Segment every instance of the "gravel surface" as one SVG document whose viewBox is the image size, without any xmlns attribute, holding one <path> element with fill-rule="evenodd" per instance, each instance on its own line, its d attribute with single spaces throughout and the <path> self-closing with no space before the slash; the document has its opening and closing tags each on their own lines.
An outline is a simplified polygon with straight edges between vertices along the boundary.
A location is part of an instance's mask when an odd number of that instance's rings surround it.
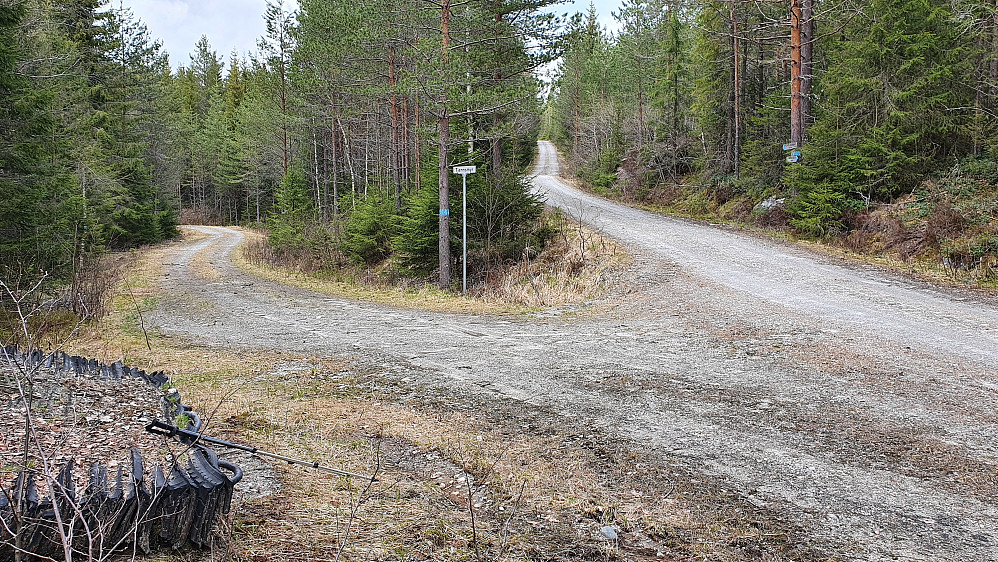
<svg viewBox="0 0 998 562">
<path fill-rule="evenodd" d="M 707 225 L 662 217 L 583 195 L 557 178 L 557 160 L 550 145 L 544 142 L 533 185 L 550 201 L 625 244 L 636 258 L 630 277 L 615 295 L 591 306 L 522 317 L 456 315 L 400 310 L 327 296 L 246 276 L 231 265 L 230 255 L 243 236 L 231 228 L 193 227 L 208 236 L 177 247 L 164 265 L 164 298 L 148 320 L 159 330 L 207 345 L 284 350 L 365 361 L 390 376 L 445 387 L 452 392 L 549 416 L 566 426 L 582 427 L 724 487 L 746 503 L 793 527 L 836 558 L 862 560 L 998 560 L 998 307 L 991 297 L 939 288 L 863 266 L 845 264 L 795 247 Z"/>
</svg>

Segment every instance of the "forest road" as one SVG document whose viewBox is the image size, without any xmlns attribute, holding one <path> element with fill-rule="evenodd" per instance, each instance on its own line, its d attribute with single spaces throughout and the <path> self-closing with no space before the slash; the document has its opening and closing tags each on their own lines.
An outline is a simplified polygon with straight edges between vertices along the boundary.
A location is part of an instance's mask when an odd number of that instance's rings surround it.
<svg viewBox="0 0 998 562">
<path fill-rule="evenodd" d="M 798 529 L 835 558 L 853 560 L 998 561 L 998 309 L 993 298 L 933 286 L 861 266 L 843 264 L 792 246 L 711 226 L 654 215 L 583 194 L 560 180 L 554 146 L 543 142 L 532 184 L 550 202 L 623 243 L 636 258 L 625 287 L 595 307 L 525 316 L 479 316 L 403 310 L 327 296 L 249 276 L 232 266 L 230 256 L 243 237 L 236 229 L 190 226 L 208 236 L 179 246 L 165 260 L 161 285 L 166 294 L 148 320 L 157 330 L 211 346 L 281 350 L 366 361 L 388 377 L 412 379 L 480 400 L 509 403 L 586 428 L 670 467 L 680 466 L 735 493 L 743 501 Z"/>
</svg>

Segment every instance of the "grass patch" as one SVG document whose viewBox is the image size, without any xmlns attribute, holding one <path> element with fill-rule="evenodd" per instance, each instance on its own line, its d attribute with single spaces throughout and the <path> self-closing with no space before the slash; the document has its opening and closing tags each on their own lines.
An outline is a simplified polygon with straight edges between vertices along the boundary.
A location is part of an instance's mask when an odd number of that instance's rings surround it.
<svg viewBox="0 0 998 562">
<path fill-rule="evenodd" d="M 631 263 L 631 256 L 613 240 L 558 211 L 554 211 L 548 216 L 558 234 L 536 258 L 511 265 L 500 275 L 474 292 L 475 296 L 488 302 L 513 303 L 521 306 L 542 307 L 576 305 L 597 300 L 619 289 L 621 275 Z"/>
<path fill-rule="evenodd" d="M 264 232 L 243 230 L 246 239 L 233 254 L 232 263 L 243 272 L 272 281 L 334 296 L 377 303 L 405 309 L 417 309 L 438 312 L 475 313 L 521 313 L 529 311 L 517 307 L 499 306 L 462 297 L 428 284 L 392 284 L 382 279 L 372 271 L 349 269 L 331 272 L 304 273 L 293 269 L 275 265 L 265 258 L 268 243 Z"/>
<path fill-rule="evenodd" d="M 333 271 L 309 273 L 274 265 L 265 233 L 251 230 L 242 230 L 246 238 L 233 255 L 233 264 L 246 273 L 273 281 L 325 294 L 388 305 L 399 308 L 454 313 L 499 314 L 526 314 L 536 312 L 546 307 L 579 304 L 600 298 L 614 289 L 620 274 L 630 262 L 629 256 L 619 245 L 599 233 L 578 224 L 572 224 L 559 212 L 548 218 L 564 227 L 561 236 L 534 259 L 512 264 L 480 286 L 470 288 L 467 296 L 443 290 L 424 280 L 400 279 L 389 274 L 387 264 L 378 269 L 345 268 Z"/>
</svg>

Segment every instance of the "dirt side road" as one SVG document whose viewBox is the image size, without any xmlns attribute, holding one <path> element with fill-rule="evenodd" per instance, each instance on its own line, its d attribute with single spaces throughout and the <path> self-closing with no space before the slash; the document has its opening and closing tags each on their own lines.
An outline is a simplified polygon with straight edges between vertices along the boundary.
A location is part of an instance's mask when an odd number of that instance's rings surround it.
<svg viewBox="0 0 998 562">
<path fill-rule="evenodd" d="M 793 525 L 838 558 L 864 560 L 998 560 L 998 311 L 993 303 L 859 268 L 842 266 L 793 248 L 720 229 L 660 217 L 585 196 L 557 180 L 553 148 L 544 143 L 534 184 L 547 198 L 627 244 L 637 259 L 632 277 L 619 296 L 593 310 L 532 317 L 465 316 L 398 310 L 335 298 L 248 277 L 228 261 L 242 234 L 232 229 L 196 227 L 209 236 L 180 248 L 167 260 L 163 285 L 169 292 L 150 319 L 158 330 L 209 345 L 284 350 L 328 356 L 356 356 L 383 367 L 386 377 L 412 377 L 479 400 L 509 403 L 592 431 L 654 459 L 721 484 L 747 503 Z"/>
</svg>

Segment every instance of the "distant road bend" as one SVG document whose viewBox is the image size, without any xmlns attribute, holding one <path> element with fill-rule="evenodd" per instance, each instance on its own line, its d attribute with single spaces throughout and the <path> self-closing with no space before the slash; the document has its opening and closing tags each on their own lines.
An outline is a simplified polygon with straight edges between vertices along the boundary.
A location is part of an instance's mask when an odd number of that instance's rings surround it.
<svg viewBox="0 0 998 562">
<path fill-rule="evenodd" d="M 532 184 L 550 202 L 628 246 L 635 259 L 624 293 L 586 314 L 521 317 L 459 315 L 400 310 L 323 295 L 254 278 L 233 267 L 229 259 L 243 234 L 227 228 L 191 227 L 209 236 L 177 247 L 164 261 L 164 298 L 150 320 L 159 330 L 208 345 L 281 350 L 368 359 L 391 373 L 482 399 L 503 401 L 594 430 L 622 444 L 715 481 L 830 547 L 837 558 L 859 560 L 998 561 L 998 311 L 992 298 L 940 288 L 862 266 L 844 265 L 792 246 L 706 225 L 654 215 L 584 194 L 560 180 L 554 146 L 543 141 Z M 195 273 L 209 262 L 218 274 L 206 280 Z"/>
</svg>

